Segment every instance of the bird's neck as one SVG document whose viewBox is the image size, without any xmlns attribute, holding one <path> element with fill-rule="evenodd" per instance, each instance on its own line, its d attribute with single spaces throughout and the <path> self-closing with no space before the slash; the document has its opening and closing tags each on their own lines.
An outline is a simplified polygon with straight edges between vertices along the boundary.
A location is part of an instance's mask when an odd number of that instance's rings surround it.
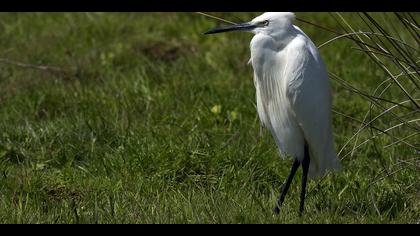
<svg viewBox="0 0 420 236">
<path fill-rule="evenodd" d="M 276 29 L 275 32 L 262 32 L 255 35 L 252 40 L 250 45 L 251 53 L 251 60 L 254 71 L 258 74 L 262 74 L 266 69 L 265 65 L 269 65 L 275 61 L 273 58 L 276 58 L 276 55 L 286 47 L 297 35 L 297 31 L 291 24 L 291 28 Z M 277 68 L 275 67 L 269 67 L 272 68 Z"/>
<path fill-rule="evenodd" d="M 287 46 L 298 34 L 298 32 L 294 26 L 290 24 L 290 26 L 284 28 L 276 29 L 270 32 L 263 32 L 257 33 L 254 37 L 251 42 L 251 50 L 255 53 L 263 48 L 271 50 L 278 52 Z"/>
<path fill-rule="evenodd" d="M 272 32 L 270 33 L 270 37 L 272 37 L 278 48 L 278 50 L 280 50 L 289 44 L 297 35 L 296 29 L 295 29 L 293 25 L 290 25 L 289 27 L 277 29 L 275 32 Z"/>
</svg>

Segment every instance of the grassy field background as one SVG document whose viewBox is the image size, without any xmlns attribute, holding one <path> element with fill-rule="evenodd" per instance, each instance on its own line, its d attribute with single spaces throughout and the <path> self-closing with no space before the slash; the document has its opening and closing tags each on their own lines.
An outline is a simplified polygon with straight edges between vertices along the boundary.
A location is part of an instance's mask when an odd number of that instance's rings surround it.
<svg viewBox="0 0 420 236">
<path fill-rule="evenodd" d="M 382 136 L 362 146 L 342 160 L 343 170 L 320 181 L 310 181 L 304 217 L 298 216 L 301 169 L 294 180 L 280 215 L 275 217 L 272 213 L 282 183 L 290 170 L 291 160 L 282 160 L 269 133 L 260 127 L 255 105 L 255 91 L 252 79 L 252 69 L 248 64 L 251 34 L 241 33 L 205 36 L 201 33 L 219 24 L 213 20 L 191 13 L 0 13 L 0 183 L 0 223 L 420 223 L 420 174 L 419 153 L 403 145 L 383 146 L 392 142 L 388 136 Z M 366 55 L 354 49 L 351 41 L 342 39 L 322 48 L 321 53 L 329 69 L 357 88 L 370 93 L 386 76 Z M 346 116 L 362 119 L 369 107 L 368 101 L 332 81 L 335 111 L 346 115 L 334 114 L 334 133 L 338 151 L 361 125 Z M 328 13 L 297 13 L 297 17 L 340 31 L 336 22 Z M 330 33 L 310 25 L 297 22 L 318 46 L 335 36 Z M 233 21 L 248 21 L 260 13 L 226 13 L 217 15 Z M 370 137 L 369 131 L 361 134 L 359 143 Z M 46 68 L 35 68 L 26 64 L 50 66 Z M 339 155 L 351 152 L 352 144 Z"/>
</svg>

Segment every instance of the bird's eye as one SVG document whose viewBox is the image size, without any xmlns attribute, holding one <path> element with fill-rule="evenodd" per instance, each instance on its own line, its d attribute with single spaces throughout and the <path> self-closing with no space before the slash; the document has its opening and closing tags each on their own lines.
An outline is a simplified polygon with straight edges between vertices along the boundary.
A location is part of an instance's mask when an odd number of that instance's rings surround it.
<svg viewBox="0 0 420 236">
<path fill-rule="evenodd" d="M 268 26 L 269 25 L 269 21 L 267 20 L 260 22 L 260 25 L 263 26 Z"/>
</svg>

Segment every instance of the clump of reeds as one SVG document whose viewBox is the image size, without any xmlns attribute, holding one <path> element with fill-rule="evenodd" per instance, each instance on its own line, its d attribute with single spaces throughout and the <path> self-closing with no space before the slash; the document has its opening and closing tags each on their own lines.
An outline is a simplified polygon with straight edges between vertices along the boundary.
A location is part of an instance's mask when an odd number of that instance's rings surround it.
<svg viewBox="0 0 420 236">
<path fill-rule="evenodd" d="M 354 41 L 355 49 L 365 54 L 386 76 L 382 78 L 376 78 L 377 86 L 373 92 L 367 93 L 356 88 L 338 76 L 331 73 L 331 78 L 346 88 L 365 99 L 369 104 L 369 108 L 362 120 L 355 120 L 360 123 L 359 127 L 340 149 L 339 154 L 341 158 L 353 155 L 355 151 L 367 143 L 373 141 L 384 135 L 389 137 L 387 143 L 382 144 L 382 148 L 387 149 L 400 144 L 412 150 L 413 155 L 418 155 L 420 150 L 419 144 L 420 96 L 419 35 L 420 29 L 416 17 L 410 13 L 380 13 L 375 14 L 363 13 L 356 13 L 359 20 L 348 20 L 339 13 L 331 14 L 344 32 L 328 42 L 344 38 Z M 359 140 L 360 134 L 364 132 L 370 132 L 369 137 L 363 140 Z"/>
</svg>

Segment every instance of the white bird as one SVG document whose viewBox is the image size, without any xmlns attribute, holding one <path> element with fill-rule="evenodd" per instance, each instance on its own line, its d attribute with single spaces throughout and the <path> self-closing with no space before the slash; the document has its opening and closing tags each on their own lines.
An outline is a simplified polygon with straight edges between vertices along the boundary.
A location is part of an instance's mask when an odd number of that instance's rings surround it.
<svg viewBox="0 0 420 236">
<path fill-rule="evenodd" d="M 332 102 L 330 85 L 326 67 L 317 48 L 308 36 L 298 27 L 292 24 L 296 16 L 289 12 L 267 12 L 249 22 L 211 30 L 204 34 L 212 34 L 231 31 L 247 31 L 255 34 L 250 44 L 251 56 L 250 62 L 254 71 L 254 82 L 256 90 L 257 109 L 262 125 L 269 129 L 278 147 L 282 157 L 287 156 L 294 158 L 294 162 L 289 175 L 283 187 L 274 211 L 278 214 L 293 178 L 299 166 L 302 165 L 302 186 L 299 213 L 303 214 L 307 177 L 314 178 L 321 176 L 328 170 L 340 170 L 340 163 L 335 152 L 332 129 Z"/>
</svg>

